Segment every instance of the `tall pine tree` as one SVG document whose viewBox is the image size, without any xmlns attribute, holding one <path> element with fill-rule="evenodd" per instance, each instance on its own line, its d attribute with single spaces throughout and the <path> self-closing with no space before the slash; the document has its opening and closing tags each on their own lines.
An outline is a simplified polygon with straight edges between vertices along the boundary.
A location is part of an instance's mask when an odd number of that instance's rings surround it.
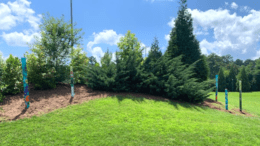
<svg viewBox="0 0 260 146">
<path fill-rule="evenodd" d="M 227 78 L 227 87 L 229 90 L 230 91 L 235 91 L 236 89 L 236 83 L 237 81 L 235 72 L 234 68 L 234 64 L 231 64 L 231 66 L 229 74 Z"/>
<path fill-rule="evenodd" d="M 226 83 L 226 79 L 224 75 L 223 68 L 220 68 L 218 76 L 218 91 L 223 92 L 225 91 L 225 88 L 227 88 Z"/>
<path fill-rule="evenodd" d="M 194 69 L 195 72 L 194 77 L 198 78 L 199 83 L 200 82 L 208 79 L 209 73 L 209 68 L 207 63 L 206 62 L 205 57 L 202 56 L 201 53 L 199 46 L 199 42 L 195 37 L 193 34 L 193 30 L 191 14 L 187 11 L 187 7 L 186 0 L 180 0 L 180 2 L 181 6 L 179 11 L 178 12 L 178 16 L 176 20 L 175 21 L 175 25 L 170 34 L 170 38 L 169 43 L 167 50 L 167 52 L 172 58 L 176 57 L 180 55 L 183 55 L 182 60 L 183 63 L 189 65 L 199 60 L 196 65 Z"/>
<path fill-rule="evenodd" d="M 258 59 L 257 61 L 256 59 L 256 64 L 254 74 L 256 81 L 256 87 L 257 85 L 256 90 L 259 91 L 260 91 L 260 59 Z"/>
<path fill-rule="evenodd" d="M 251 89 L 250 84 L 250 83 L 248 79 L 248 76 L 245 69 L 245 65 L 244 67 L 243 65 L 238 75 L 238 79 L 236 85 L 237 83 L 237 91 L 239 87 L 239 80 L 243 81 L 242 82 L 242 90 L 243 92 L 247 92 L 250 91 L 250 87 Z"/>
</svg>

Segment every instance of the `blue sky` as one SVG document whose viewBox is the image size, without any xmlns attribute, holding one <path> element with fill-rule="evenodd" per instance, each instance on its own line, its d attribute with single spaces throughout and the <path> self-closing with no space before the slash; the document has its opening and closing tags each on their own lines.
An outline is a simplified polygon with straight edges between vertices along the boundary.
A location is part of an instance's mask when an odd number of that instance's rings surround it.
<svg viewBox="0 0 260 146">
<path fill-rule="evenodd" d="M 84 38 L 82 42 L 82 46 L 87 53 L 88 58 L 93 55 L 99 63 L 101 58 L 108 48 L 113 54 L 113 61 L 115 58 L 114 52 L 120 49 L 116 45 L 121 37 L 125 35 L 128 30 L 135 34 L 142 46 L 147 48 L 146 52 L 148 52 L 155 36 L 158 38 L 161 51 L 164 53 L 168 44 L 169 34 L 174 24 L 174 20 L 177 16 L 179 5 L 179 0 L 94 0 L 73 0 L 73 22 L 77 23 L 76 28 L 82 28 L 84 33 Z M 255 59 L 260 57 L 260 6 L 258 0 L 238 0 L 234 1 L 226 0 L 187 0 L 188 10 L 192 15 L 193 21 L 194 33 L 199 41 L 202 54 L 209 54 L 213 52 L 219 55 L 224 55 L 231 54 L 236 59 Z M 32 44 L 34 40 L 33 35 L 39 36 L 40 31 L 38 25 L 42 23 L 41 14 L 49 12 L 52 17 L 59 18 L 64 14 L 66 23 L 70 21 L 70 0 L 0 0 L 0 53 L 2 53 L 5 59 L 11 54 L 17 57 L 21 58 L 26 51 L 31 52 L 26 43 Z M 143 57 L 145 57 L 145 52 L 143 52 Z"/>
</svg>

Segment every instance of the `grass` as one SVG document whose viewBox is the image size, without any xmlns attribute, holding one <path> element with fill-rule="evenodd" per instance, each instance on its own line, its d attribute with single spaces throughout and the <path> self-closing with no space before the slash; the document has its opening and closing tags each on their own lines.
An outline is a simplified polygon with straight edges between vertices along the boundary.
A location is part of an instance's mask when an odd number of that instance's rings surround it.
<svg viewBox="0 0 260 146">
<path fill-rule="evenodd" d="M 242 92 L 242 111 L 245 111 L 250 113 L 253 115 L 259 116 L 260 118 L 260 92 Z M 228 109 L 237 108 L 239 109 L 239 92 L 228 92 Z M 223 106 L 222 106 L 225 110 L 225 92 L 218 92 L 218 101 L 223 103 Z M 213 91 L 212 94 L 209 98 L 215 100 L 215 94 Z"/>
<path fill-rule="evenodd" d="M 260 145 L 260 118 L 250 117 L 238 116 L 204 107 L 191 106 L 190 104 L 182 104 L 171 102 L 149 100 L 142 98 L 122 97 L 118 96 L 93 100 L 79 105 L 72 105 L 38 117 L 34 117 L 27 119 L 22 119 L 17 121 L 0 123 L 0 146 L 9 145 L 80 145 L 121 145 L 190 145 Z M 253 93 L 243 93 L 243 108 L 258 115 L 260 114 L 259 105 L 260 103 L 259 92 Z M 236 100 L 238 93 L 229 93 L 229 98 L 230 106 L 238 106 Z M 218 100 L 224 103 L 224 93 L 220 93 Z M 214 99 L 214 92 L 210 98 Z"/>
</svg>

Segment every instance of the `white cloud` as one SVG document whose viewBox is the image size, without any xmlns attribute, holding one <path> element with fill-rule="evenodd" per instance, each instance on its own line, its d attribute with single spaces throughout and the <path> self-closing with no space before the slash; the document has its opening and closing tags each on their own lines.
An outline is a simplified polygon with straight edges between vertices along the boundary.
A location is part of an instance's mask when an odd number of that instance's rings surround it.
<svg viewBox="0 0 260 146">
<path fill-rule="evenodd" d="M 226 7 L 228 4 L 228 2 L 225 2 Z"/>
<path fill-rule="evenodd" d="M 229 51 L 233 51 L 234 54 L 230 54 L 233 56 L 237 56 L 251 58 L 257 54 L 256 49 L 257 51 L 256 45 L 259 41 L 260 37 L 260 11 L 250 10 L 249 14 L 243 17 L 237 15 L 236 13 L 230 14 L 229 10 L 225 9 L 221 9 L 215 10 L 211 9 L 206 11 L 202 11 L 195 9 L 188 9 L 192 16 L 193 22 L 194 34 L 207 34 L 209 29 L 213 30 L 213 38 L 216 39 L 212 42 L 209 42 L 205 39 L 200 42 L 200 47 L 203 53 L 209 53 L 213 52 L 220 55 L 226 55 L 222 53 Z M 167 34 L 164 39 L 170 39 Z M 203 28 L 200 31 L 199 28 Z"/>
<path fill-rule="evenodd" d="M 119 41 L 122 36 L 123 38 L 123 35 L 121 34 L 117 34 L 115 31 L 111 30 L 104 30 L 104 31 L 97 34 L 95 32 L 93 33 L 94 39 L 94 41 L 90 41 L 87 45 L 87 48 L 90 49 L 93 47 L 91 46 L 98 44 L 103 43 L 111 45 L 117 45 L 117 44 Z"/>
<path fill-rule="evenodd" d="M 1 3 L 0 4 L 0 30 L 8 30 L 15 26 L 16 26 L 16 17 L 12 15 L 11 14 L 11 10 L 8 6 L 8 5 Z"/>
<path fill-rule="evenodd" d="M 146 58 L 148 56 L 149 52 L 151 49 L 152 48 L 145 45 L 146 44 L 141 43 L 140 46 L 141 46 L 140 49 L 145 48 L 142 52 L 142 56 L 143 54 Z"/>
<path fill-rule="evenodd" d="M 168 27 L 169 25 L 172 29 L 175 25 L 175 18 L 172 18 L 170 22 L 168 22 Z"/>
<path fill-rule="evenodd" d="M 170 34 L 166 35 L 165 34 L 165 38 L 167 42 L 170 40 Z"/>
<path fill-rule="evenodd" d="M 36 36 L 40 37 L 40 34 L 35 32 L 36 33 L 28 34 L 28 32 L 22 33 L 15 32 L 9 33 L 7 34 L 3 32 L 2 37 L 8 45 L 13 46 L 20 46 L 24 47 L 28 45 L 25 43 L 32 43 L 34 40 L 34 36 Z"/>
<path fill-rule="evenodd" d="M 92 49 L 93 46 L 98 44 L 105 43 L 103 44 L 108 44 L 112 46 L 113 45 L 117 45 L 118 41 L 119 42 L 121 37 L 123 37 L 123 35 L 122 34 L 118 34 L 113 30 L 105 30 L 97 34 L 95 32 L 93 33 L 94 39 L 94 41 L 90 41 L 87 45 L 87 50 L 93 54 L 93 55 L 100 64 L 101 57 L 102 58 L 104 56 L 104 52 L 102 51 L 101 47 L 96 47 Z M 114 58 L 115 60 L 115 56 L 114 54 Z M 112 55 L 112 59 L 113 61 L 113 57 Z"/>
<path fill-rule="evenodd" d="M 0 30 L 9 30 L 11 29 L 19 24 L 25 23 L 29 23 L 32 28 L 30 28 L 27 30 L 23 30 L 23 32 L 12 32 L 8 33 L 2 32 L 2 35 L 1 35 L 8 45 L 17 46 L 26 46 L 27 41 L 29 43 L 33 41 L 33 36 L 35 35 L 39 36 L 39 33 L 38 33 L 40 21 L 42 17 L 41 15 L 34 16 L 35 12 L 30 7 L 31 2 L 29 2 L 26 0 L 17 0 L 13 2 L 9 2 L 6 4 L 0 3 Z"/>
<path fill-rule="evenodd" d="M 237 9 L 238 7 L 238 5 L 234 2 L 231 3 L 231 8 L 233 9 Z"/>
</svg>

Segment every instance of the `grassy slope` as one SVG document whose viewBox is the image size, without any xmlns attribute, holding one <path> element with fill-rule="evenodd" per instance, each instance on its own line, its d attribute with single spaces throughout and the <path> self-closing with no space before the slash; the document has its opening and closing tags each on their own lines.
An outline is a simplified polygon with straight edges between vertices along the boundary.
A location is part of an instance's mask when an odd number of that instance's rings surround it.
<svg viewBox="0 0 260 146">
<path fill-rule="evenodd" d="M 190 106 L 189 104 L 182 104 L 158 101 L 149 100 L 141 98 L 140 99 L 128 98 L 114 97 L 94 100 L 80 105 L 73 105 L 63 109 L 59 109 L 51 113 L 38 117 L 34 117 L 30 119 L 24 119 L 13 122 L 0 123 L 0 145 L 78 145 L 222 145 L 260 145 L 260 118 L 252 118 L 232 115 L 228 113 L 206 108 Z M 259 115 L 260 110 L 256 106 L 260 104 L 260 98 L 245 96 L 254 96 L 259 93 L 243 94 L 244 108 Z M 236 104 L 234 92 L 234 97 L 230 95 L 230 104 Z M 221 97 L 221 92 L 219 96 L 219 101 L 225 101 Z M 214 93 L 210 98 L 214 99 Z M 250 103 L 254 105 L 245 105 Z"/>
</svg>

